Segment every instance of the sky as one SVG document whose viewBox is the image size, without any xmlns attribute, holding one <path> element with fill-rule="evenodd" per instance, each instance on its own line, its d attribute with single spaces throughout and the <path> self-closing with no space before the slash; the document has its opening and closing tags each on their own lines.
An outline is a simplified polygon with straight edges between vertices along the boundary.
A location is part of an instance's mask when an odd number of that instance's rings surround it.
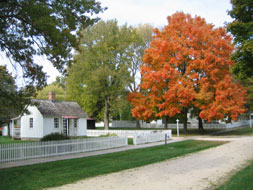
<svg viewBox="0 0 253 190">
<path fill-rule="evenodd" d="M 197 15 L 202 17 L 206 19 L 207 23 L 212 23 L 217 27 L 224 26 L 226 22 L 231 22 L 232 20 L 230 16 L 226 12 L 232 8 L 229 0 L 97 0 L 102 3 L 102 7 L 106 7 L 108 8 L 105 12 L 98 15 L 102 20 L 116 19 L 119 25 L 128 24 L 126 25 L 136 26 L 139 24 L 143 24 L 147 23 L 159 28 L 164 27 L 167 23 L 167 16 L 171 15 L 178 11 L 183 11 L 184 13 L 188 13 L 193 16 Z M 60 76 L 60 73 L 47 61 L 45 57 L 37 57 L 35 60 L 39 62 L 43 65 L 43 69 L 47 74 L 49 76 L 48 81 L 49 84 L 53 82 L 57 76 Z M 0 61 L 5 63 L 9 61 L 2 55 L 0 55 Z"/>
</svg>

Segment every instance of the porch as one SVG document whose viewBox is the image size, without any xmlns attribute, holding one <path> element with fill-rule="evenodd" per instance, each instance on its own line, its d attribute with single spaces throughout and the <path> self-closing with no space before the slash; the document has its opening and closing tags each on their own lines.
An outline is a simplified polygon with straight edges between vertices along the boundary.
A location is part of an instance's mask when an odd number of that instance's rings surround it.
<svg viewBox="0 0 253 190">
<path fill-rule="evenodd" d="M 11 124 L 12 128 L 12 138 L 15 139 L 21 139 L 21 119 L 19 118 L 12 120 Z"/>
<path fill-rule="evenodd" d="M 67 136 L 78 136 L 78 130 L 77 132 L 78 124 L 78 118 L 73 116 L 63 116 L 62 119 L 62 134 L 66 135 Z"/>
<path fill-rule="evenodd" d="M 21 139 L 21 129 L 19 128 L 13 128 L 13 136 L 11 136 L 15 139 Z"/>
</svg>

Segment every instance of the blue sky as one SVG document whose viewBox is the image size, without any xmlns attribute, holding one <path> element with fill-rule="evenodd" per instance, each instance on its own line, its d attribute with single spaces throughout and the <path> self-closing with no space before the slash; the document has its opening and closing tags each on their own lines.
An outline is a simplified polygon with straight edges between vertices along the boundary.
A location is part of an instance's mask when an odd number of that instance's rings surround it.
<svg viewBox="0 0 253 190">
<path fill-rule="evenodd" d="M 193 16 L 197 15 L 205 18 L 207 22 L 215 25 L 215 27 L 224 26 L 224 22 L 230 22 L 232 21 L 231 17 L 227 15 L 227 11 L 232 9 L 232 7 L 229 0 L 97 0 L 101 2 L 103 7 L 109 7 L 104 13 L 99 14 L 99 17 L 103 20 L 114 19 L 118 20 L 119 25 L 127 24 L 130 25 L 135 26 L 139 24 L 149 23 L 156 27 L 160 28 L 167 24 L 167 16 L 168 16 L 178 11 L 182 11 L 185 13 L 189 13 Z M 48 83 L 55 81 L 56 76 L 60 76 L 60 74 L 44 57 L 36 58 L 36 60 L 43 64 L 44 70 L 49 77 L 48 79 Z M 0 64 L 9 62 L 3 55 L 2 55 L 0 55 Z"/>
</svg>

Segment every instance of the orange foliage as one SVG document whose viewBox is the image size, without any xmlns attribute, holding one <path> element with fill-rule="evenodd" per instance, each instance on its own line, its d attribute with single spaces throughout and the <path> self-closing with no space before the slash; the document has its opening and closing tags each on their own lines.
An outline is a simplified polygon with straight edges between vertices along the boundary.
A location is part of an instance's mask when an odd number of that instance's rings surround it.
<svg viewBox="0 0 253 190">
<path fill-rule="evenodd" d="M 147 49 L 143 58 L 144 65 L 141 68 L 142 79 L 140 86 L 140 92 L 136 92 L 129 94 L 128 99 L 133 106 L 132 113 L 135 118 L 146 120 L 156 118 L 161 118 L 167 116 L 171 117 L 180 112 L 185 108 L 197 107 L 201 110 L 200 117 L 206 120 L 219 119 L 226 117 L 230 117 L 235 121 L 239 114 L 246 112 L 244 108 L 246 92 L 240 84 L 233 82 L 232 77 L 229 71 L 233 63 L 229 58 L 234 48 L 231 42 L 231 36 L 226 34 L 225 28 L 216 28 L 211 24 L 207 24 L 203 18 L 197 16 L 193 18 L 188 14 L 179 12 L 168 17 L 168 25 L 161 30 L 155 29 L 155 35 L 149 49 Z"/>
</svg>

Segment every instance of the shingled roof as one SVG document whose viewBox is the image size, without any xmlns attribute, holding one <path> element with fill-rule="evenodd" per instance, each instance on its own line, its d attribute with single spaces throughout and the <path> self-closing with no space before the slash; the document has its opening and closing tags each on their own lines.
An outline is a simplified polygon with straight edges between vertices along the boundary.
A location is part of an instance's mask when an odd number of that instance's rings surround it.
<svg viewBox="0 0 253 190">
<path fill-rule="evenodd" d="M 76 102 L 62 101 L 43 100 L 37 99 L 33 99 L 32 101 L 41 113 L 43 116 L 54 117 L 59 117 L 68 116 L 80 118 L 88 118 L 88 116 L 81 108 Z"/>
</svg>

